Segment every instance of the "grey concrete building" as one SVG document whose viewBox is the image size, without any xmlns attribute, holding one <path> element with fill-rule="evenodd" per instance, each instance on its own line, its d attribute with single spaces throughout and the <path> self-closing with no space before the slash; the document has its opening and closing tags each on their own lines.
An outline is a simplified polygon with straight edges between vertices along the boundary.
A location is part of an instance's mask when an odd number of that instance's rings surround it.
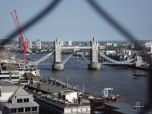
<svg viewBox="0 0 152 114">
<path fill-rule="evenodd" d="M 89 99 L 90 95 L 88 95 L 80 91 L 76 90 L 71 86 L 58 80 L 51 80 L 48 82 L 42 82 L 36 83 L 36 82 L 25 86 L 25 90 L 26 90 L 32 93 L 36 102 L 40 105 L 40 109 L 39 109 L 40 114 L 90 114 L 90 101 Z"/>
</svg>

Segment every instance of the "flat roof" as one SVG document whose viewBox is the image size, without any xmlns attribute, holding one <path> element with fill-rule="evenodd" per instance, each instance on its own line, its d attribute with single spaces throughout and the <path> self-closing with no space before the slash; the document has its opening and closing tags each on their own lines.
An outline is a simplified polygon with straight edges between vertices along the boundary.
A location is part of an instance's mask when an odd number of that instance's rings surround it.
<svg viewBox="0 0 152 114">
<path fill-rule="evenodd" d="M 76 103 L 71 103 L 65 100 L 59 99 L 56 95 L 59 93 L 57 92 L 61 92 L 62 95 L 68 93 L 75 92 L 79 92 L 81 91 L 77 91 L 71 88 L 69 88 L 65 85 L 61 85 L 63 84 L 58 82 L 53 81 L 51 82 L 45 82 L 29 84 L 27 87 L 30 87 L 36 89 L 40 88 L 38 89 L 42 92 L 36 92 L 36 93 L 32 91 L 28 91 L 31 92 L 32 92 L 34 97 L 38 99 L 42 102 L 45 101 L 43 102 L 47 102 L 51 105 L 52 103 L 52 106 L 58 106 L 62 108 L 64 108 L 68 106 L 69 107 L 73 107 L 77 106 L 75 107 L 84 106 L 90 106 L 90 103 L 84 103 L 80 104 Z M 47 92 L 51 95 L 47 95 L 47 98 L 44 93 L 43 95 L 43 92 Z M 41 95 L 41 97 L 38 96 Z"/>
<path fill-rule="evenodd" d="M 27 85 L 30 87 L 34 87 L 32 88 L 39 89 L 41 91 L 47 92 L 53 94 L 55 94 L 62 91 L 67 91 L 68 90 L 72 92 L 72 89 L 67 88 L 66 86 L 58 83 L 49 83 L 47 82 L 43 83 L 45 82 L 38 83 L 40 82 L 36 83 L 36 82 L 32 84 Z"/>
<path fill-rule="evenodd" d="M 0 81 L 0 86 L 11 86 L 14 85 L 6 81 Z"/>
<path fill-rule="evenodd" d="M 19 86 L 1 86 L 1 93 L 8 93 L 13 92 L 14 93 L 18 87 Z"/>
</svg>

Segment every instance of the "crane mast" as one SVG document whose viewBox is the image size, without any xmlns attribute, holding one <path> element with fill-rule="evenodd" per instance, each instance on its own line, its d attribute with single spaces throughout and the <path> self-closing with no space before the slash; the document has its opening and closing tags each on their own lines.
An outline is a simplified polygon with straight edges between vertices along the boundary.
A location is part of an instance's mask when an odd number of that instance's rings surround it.
<svg viewBox="0 0 152 114">
<path fill-rule="evenodd" d="M 13 9 L 13 12 L 11 12 L 12 17 L 14 22 L 16 26 L 19 31 L 19 33 L 18 33 L 21 40 L 22 46 L 23 46 L 24 56 L 24 62 L 26 65 L 26 55 L 29 44 L 28 46 L 29 42 L 29 40 L 28 39 L 24 39 L 24 36 L 22 32 L 21 27 L 18 16 L 15 9 L 14 11 Z"/>
</svg>

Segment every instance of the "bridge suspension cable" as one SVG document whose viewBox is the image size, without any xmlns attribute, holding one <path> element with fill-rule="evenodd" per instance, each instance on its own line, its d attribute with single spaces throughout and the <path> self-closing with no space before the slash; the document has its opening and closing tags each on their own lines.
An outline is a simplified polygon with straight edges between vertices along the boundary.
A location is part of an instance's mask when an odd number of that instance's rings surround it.
<svg viewBox="0 0 152 114">
<path fill-rule="evenodd" d="M 115 63 L 120 63 L 120 61 L 117 61 L 107 56 L 102 52 L 100 52 L 102 51 L 98 52 L 101 57 L 102 55 L 102 57 L 110 62 Z"/>
<path fill-rule="evenodd" d="M 130 63 L 135 59 L 130 60 L 120 61 L 115 60 L 105 55 L 103 52 L 100 51 L 98 52 L 100 56 L 101 56 L 105 59 L 112 63 L 119 64 L 133 64 L 135 63 Z"/>
<path fill-rule="evenodd" d="M 45 60 L 54 53 L 55 50 L 53 50 L 53 51 L 49 53 L 43 57 L 38 60 L 37 61 L 36 63 L 38 64 L 44 61 Z"/>
<path fill-rule="evenodd" d="M 64 64 L 74 55 L 72 54 L 71 54 L 65 58 L 62 63 Z"/>
<path fill-rule="evenodd" d="M 91 62 L 88 58 L 83 55 L 82 56 L 88 64 Z"/>
</svg>

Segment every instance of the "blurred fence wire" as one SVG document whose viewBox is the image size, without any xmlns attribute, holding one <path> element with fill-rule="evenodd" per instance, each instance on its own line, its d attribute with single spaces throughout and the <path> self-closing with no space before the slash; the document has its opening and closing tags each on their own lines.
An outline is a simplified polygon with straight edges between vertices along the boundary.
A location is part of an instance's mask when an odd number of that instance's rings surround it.
<svg viewBox="0 0 152 114">
<path fill-rule="evenodd" d="M 139 44 L 136 37 L 135 37 L 129 32 L 119 23 L 115 20 L 114 19 L 113 17 L 109 15 L 106 11 L 101 5 L 99 6 L 97 2 L 94 0 L 87 0 L 91 7 L 97 12 L 100 17 L 101 15 L 101 18 L 103 18 L 115 29 L 121 34 L 125 36 L 125 38 L 133 43 L 134 43 L 136 49 L 137 48 L 139 50 L 143 50 L 141 49 L 145 48 L 140 45 Z M 147 95 L 148 101 L 145 105 L 145 106 L 142 111 L 138 113 L 143 114 L 144 114 L 150 110 L 151 109 L 152 101 L 152 78 L 151 76 L 152 72 L 149 72 L 148 77 L 148 91 Z M 147 62 L 151 64 L 152 66 L 152 60 L 150 56 L 151 55 L 149 55 L 145 53 L 147 55 L 145 55 L 147 59 Z"/>
<path fill-rule="evenodd" d="M 15 30 L 11 33 L 7 35 L 4 39 L 1 44 L 4 45 L 11 41 L 11 40 L 15 38 L 15 36 L 17 36 L 19 32 L 20 31 L 24 31 L 28 29 L 33 26 L 33 25 L 37 23 L 46 16 L 54 10 L 54 8 L 56 8 L 59 4 L 61 1 L 62 0 L 55 0 L 51 1 L 48 5 L 49 6 L 45 6 L 47 7 L 45 8 L 32 18 L 28 21 L 21 27 Z"/>
<path fill-rule="evenodd" d="M 140 45 L 139 44 L 136 37 L 134 36 L 129 32 L 119 23 L 115 20 L 114 19 L 111 15 L 109 15 L 105 9 L 94 0 L 87 0 L 88 4 L 94 9 L 101 18 L 103 18 L 115 29 L 120 32 L 120 34 L 124 35 L 126 39 L 130 41 L 135 44 L 136 48 L 140 50 L 144 49 L 142 48 L 145 48 Z M 4 39 L 1 44 L 4 45 L 11 41 L 13 39 L 17 36 L 19 31 L 24 31 L 28 29 L 34 25 L 35 24 L 36 24 L 42 19 L 54 10 L 59 4 L 62 0 L 52 0 L 45 8 L 32 18 L 28 21 L 20 28 L 15 30 L 11 33 L 7 35 Z M 147 101 L 148 101 L 143 109 L 139 114 L 143 114 L 147 113 L 150 109 L 152 105 L 152 77 L 152 72 L 149 72 L 149 75 L 147 80 L 148 88 Z M 145 53 L 146 54 L 147 62 L 152 65 L 152 60 L 150 56 Z M 0 47 L 0 51 L 2 48 L 3 47 Z"/>
</svg>

